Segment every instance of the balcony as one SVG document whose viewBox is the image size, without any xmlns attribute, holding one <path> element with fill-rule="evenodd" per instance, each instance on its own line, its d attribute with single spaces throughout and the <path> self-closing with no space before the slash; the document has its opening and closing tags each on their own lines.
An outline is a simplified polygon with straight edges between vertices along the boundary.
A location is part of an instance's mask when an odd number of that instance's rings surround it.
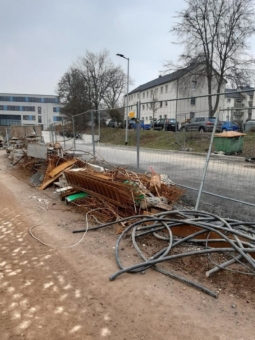
<svg viewBox="0 0 255 340">
<path fill-rule="evenodd" d="M 234 115 L 237 117 L 241 117 L 245 114 L 243 113 L 245 112 L 238 111 L 234 112 Z"/>
<path fill-rule="evenodd" d="M 234 107 L 237 108 L 241 108 L 245 107 L 245 104 L 244 103 L 236 102 Z"/>
</svg>

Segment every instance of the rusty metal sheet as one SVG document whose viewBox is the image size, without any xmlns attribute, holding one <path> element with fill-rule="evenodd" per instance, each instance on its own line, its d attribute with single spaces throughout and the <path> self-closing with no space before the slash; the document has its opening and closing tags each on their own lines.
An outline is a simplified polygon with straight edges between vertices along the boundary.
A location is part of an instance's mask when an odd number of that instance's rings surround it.
<svg viewBox="0 0 255 340">
<path fill-rule="evenodd" d="M 100 176 L 93 175 L 83 171 L 74 172 L 70 171 L 64 171 L 68 184 L 79 190 L 84 191 L 102 199 L 107 200 L 112 203 L 118 206 L 123 207 L 134 205 L 134 194 L 130 186 L 123 183 L 110 181 L 109 179 L 104 179 Z"/>
</svg>

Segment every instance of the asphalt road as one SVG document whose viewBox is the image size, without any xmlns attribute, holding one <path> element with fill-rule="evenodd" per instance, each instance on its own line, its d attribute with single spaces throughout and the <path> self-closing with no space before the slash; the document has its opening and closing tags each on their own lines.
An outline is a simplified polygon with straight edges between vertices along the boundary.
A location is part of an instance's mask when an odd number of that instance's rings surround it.
<svg viewBox="0 0 255 340">
<path fill-rule="evenodd" d="M 245 162 L 244 158 L 239 157 L 216 155 L 213 154 L 208 165 L 206 176 L 203 185 L 203 193 L 200 200 L 199 209 L 208 211 L 226 217 L 247 221 L 255 220 L 255 167 Z M 144 173 L 149 172 L 151 166 L 157 172 L 163 174 L 167 174 L 173 182 L 186 188 L 185 202 L 189 205 L 195 206 L 206 160 L 206 154 L 202 155 L 186 152 L 167 151 L 148 149 L 140 149 L 139 158 L 136 148 L 127 146 L 122 147 L 101 145 L 97 144 L 95 148 L 97 160 L 104 160 L 108 163 Z M 91 144 L 85 144 L 81 141 L 76 141 L 76 150 L 82 150 L 93 154 L 93 149 Z M 91 160 L 91 155 L 84 157 Z M 139 170 L 137 166 L 139 160 Z M 72 147 L 69 143 L 68 147 Z"/>
</svg>

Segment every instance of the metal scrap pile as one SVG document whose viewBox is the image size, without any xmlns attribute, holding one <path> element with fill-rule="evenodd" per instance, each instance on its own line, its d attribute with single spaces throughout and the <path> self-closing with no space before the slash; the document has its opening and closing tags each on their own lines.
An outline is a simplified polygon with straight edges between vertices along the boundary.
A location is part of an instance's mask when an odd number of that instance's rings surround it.
<svg viewBox="0 0 255 340">
<path fill-rule="evenodd" d="M 8 136 L 7 140 L 6 151 L 9 156 L 9 158 L 12 162 L 14 164 L 22 159 L 26 156 L 27 152 L 28 145 L 33 144 L 40 144 L 42 140 L 41 133 L 41 127 L 39 126 L 11 126 L 10 136 Z"/>
</svg>

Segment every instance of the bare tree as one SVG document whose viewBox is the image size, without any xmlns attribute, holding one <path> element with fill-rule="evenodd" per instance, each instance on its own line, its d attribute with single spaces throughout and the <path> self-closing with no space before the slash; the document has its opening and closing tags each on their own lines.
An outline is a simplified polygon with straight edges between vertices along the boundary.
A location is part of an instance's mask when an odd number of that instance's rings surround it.
<svg viewBox="0 0 255 340">
<path fill-rule="evenodd" d="M 109 58 L 109 52 L 106 50 L 104 50 L 98 54 L 87 51 L 85 57 L 80 57 L 77 65 L 83 78 L 88 94 L 91 105 L 91 109 L 99 110 L 99 104 L 104 102 L 109 107 L 113 108 L 118 100 L 120 95 L 124 89 L 125 83 L 125 75 L 119 66 L 115 67 Z"/>
<path fill-rule="evenodd" d="M 61 112 L 72 115 L 84 112 L 90 110 L 98 110 L 102 105 L 105 108 L 116 108 L 119 99 L 124 90 L 126 83 L 126 76 L 120 66 L 114 66 L 109 57 L 109 53 L 106 49 L 97 54 L 87 51 L 85 56 L 78 59 L 77 63 L 66 72 L 59 82 L 58 85 L 58 94 L 61 100 L 62 106 Z M 98 115 L 95 115 L 95 121 L 97 125 Z M 88 115 L 86 120 L 90 119 Z M 78 117 L 76 120 L 81 121 Z"/>
<path fill-rule="evenodd" d="M 155 90 L 152 90 L 151 95 L 151 102 L 149 104 L 149 109 L 152 110 L 152 119 L 154 123 L 155 117 L 155 115 L 159 107 L 159 104 L 157 96 L 157 89 L 153 89 Z"/>
<path fill-rule="evenodd" d="M 64 75 L 60 80 L 58 84 L 57 92 L 60 99 L 61 107 L 61 113 L 68 117 L 70 117 L 79 113 L 89 110 L 90 104 L 87 90 L 85 86 L 84 82 L 79 70 L 75 68 L 70 68 Z M 88 116 L 83 115 L 75 118 L 76 127 L 76 131 L 82 131 L 86 126 L 88 122 Z"/>
<path fill-rule="evenodd" d="M 231 85 L 241 85 L 250 83 L 253 72 L 251 68 L 254 64 L 254 59 L 248 55 L 248 39 L 255 33 L 254 10 L 254 0 L 186 0 L 187 5 L 186 9 L 178 13 L 177 18 L 180 20 L 174 26 L 171 31 L 177 35 L 179 43 L 185 45 L 185 52 L 180 56 L 180 60 L 186 68 L 192 65 L 200 66 L 195 68 L 196 76 L 204 76 L 207 83 L 208 94 L 216 93 L 220 93 L 225 81 L 230 81 Z M 218 107 L 220 95 L 217 95 L 214 104 L 211 96 L 208 97 L 209 112 L 210 116 L 214 115 Z"/>
<path fill-rule="evenodd" d="M 123 71 L 120 66 L 116 66 L 118 67 L 113 67 L 111 71 L 112 75 L 111 80 L 108 87 L 104 93 L 103 96 L 103 100 L 107 107 L 107 108 L 112 109 L 118 107 L 118 103 L 121 95 L 123 94 L 126 87 L 126 83 L 127 79 L 126 75 Z"/>
</svg>

